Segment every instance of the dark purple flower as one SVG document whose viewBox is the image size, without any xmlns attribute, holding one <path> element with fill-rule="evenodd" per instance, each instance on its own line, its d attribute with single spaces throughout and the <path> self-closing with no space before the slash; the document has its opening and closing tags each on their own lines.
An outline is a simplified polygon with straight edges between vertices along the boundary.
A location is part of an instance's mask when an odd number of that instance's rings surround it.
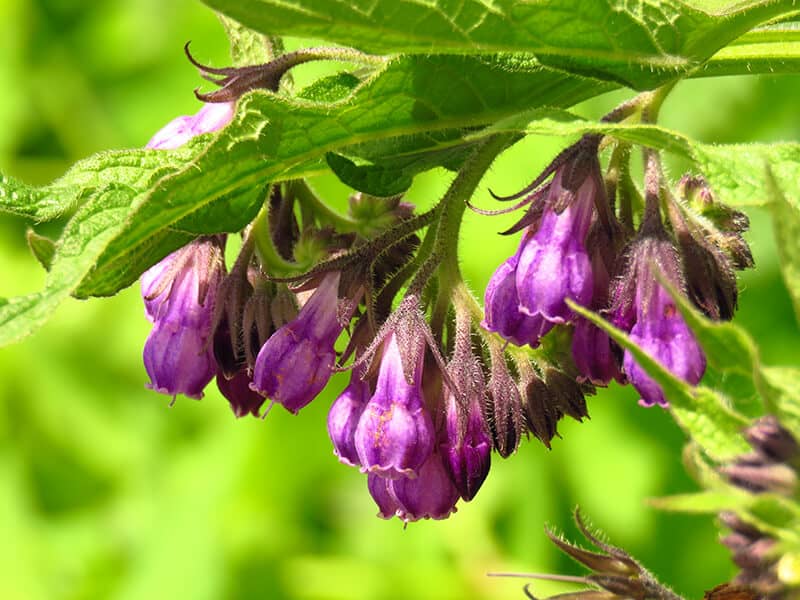
<svg viewBox="0 0 800 600">
<path fill-rule="evenodd" d="M 313 400 L 326 385 L 332 374 L 335 358 L 334 344 L 344 327 L 338 312 L 338 291 L 340 275 L 337 271 L 325 275 L 319 285 L 294 320 L 281 327 L 269 338 L 258 353 L 254 370 L 252 388 L 259 393 L 275 401 L 294 414 Z"/>
<path fill-rule="evenodd" d="M 355 445 L 363 472 L 377 473 L 387 478 L 415 476 L 433 450 L 435 435 L 432 419 L 424 404 L 422 388 L 422 376 L 425 346 L 424 338 L 418 337 L 410 342 L 414 347 L 404 349 L 413 362 L 407 379 L 397 334 L 392 332 L 383 344 L 383 350 L 375 392 L 366 406 L 358 424 L 355 435 Z"/>
<path fill-rule="evenodd" d="M 587 380 L 596 385 L 605 386 L 613 379 L 624 381 L 618 362 L 621 354 L 608 335 L 601 329 L 584 318 L 576 318 L 572 343 L 572 353 L 575 364 L 580 374 L 579 381 Z M 610 235 L 606 227 L 598 220 L 593 225 L 587 237 L 587 246 L 590 250 L 593 281 L 593 288 L 591 301 L 588 306 L 595 311 L 604 310 L 608 304 L 610 275 L 617 258 L 615 239 L 621 237 L 618 224 L 614 221 L 613 230 L 616 235 Z"/>
<path fill-rule="evenodd" d="M 259 411 L 265 400 L 262 396 L 257 393 L 250 388 L 251 379 L 244 367 L 230 378 L 218 371 L 216 379 L 218 388 L 222 394 L 228 401 L 232 410 L 237 418 L 243 417 L 249 414 L 258 417 Z"/>
<path fill-rule="evenodd" d="M 639 236 L 631 243 L 626 255 L 626 264 L 612 294 L 612 322 L 617 326 L 630 332 L 631 339 L 673 374 L 693 385 L 699 382 L 705 370 L 705 357 L 693 334 L 685 322 L 672 297 L 656 278 L 656 271 L 683 293 L 684 287 L 679 255 L 656 216 L 643 224 Z M 627 377 L 641 395 L 640 403 L 645 406 L 668 405 L 661 388 L 638 364 L 629 352 L 625 351 L 623 365 Z"/>
<path fill-rule="evenodd" d="M 416 478 L 404 477 L 390 481 L 388 486 L 399 505 L 397 516 L 407 522 L 423 519 L 445 519 L 456 510 L 455 506 L 459 498 L 459 492 L 453 483 L 444 465 L 441 455 L 434 451 L 421 467 Z"/>
<path fill-rule="evenodd" d="M 176 117 L 155 134 L 145 147 L 152 149 L 172 149 L 180 147 L 195 136 L 219 130 L 226 126 L 232 120 L 235 110 L 235 103 L 207 103 L 194 115 Z"/>
<path fill-rule="evenodd" d="M 555 210 L 562 195 L 567 194 L 562 185 L 562 169 L 558 169 L 551 184 L 546 201 L 548 205 L 538 229 L 527 241 L 521 250 L 515 276 L 520 311 L 532 317 L 539 317 L 553 323 L 562 323 L 571 319 L 573 314 L 564 301 L 569 298 L 582 305 L 587 305 L 591 299 L 593 283 L 590 259 L 585 246 L 585 239 L 591 223 L 595 199 L 601 184 L 592 176 L 588 176 L 578 189 L 573 200 L 566 205 L 560 213 Z"/>
<path fill-rule="evenodd" d="M 361 379 L 360 373 L 354 370 L 351 375 L 350 383 L 334 402 L 328 414 L 327 424 L 329 436 L 334 446 L 334 452 L 341 462 L 350 466 L 360 466 L 359 460 L 354 441 L 356 428 L 366 405 L 370 398 L 371 394 L 369 382 Z"/>
<path fill-rule="evenodd" d="M 193 398 L 202 398 L 204 388 L 216 372 L 216 366 L 210 346 L 213 310 L 217 289 L 224 274 L 221 237 L 199 239 L 170 255 L 142 275 L 142 291 L 145 303 L 145 313 L 154 326 L 145 344 L 143 356 L 145 367 L 151 380 L 149 387 L 159 392 L 174 396 L 181 393 Z"/>
<path fill-rule="evenodd" d="M 538 346 L 540 338 L 554 325 L 540 315 L 531 316 L 521 311 L 517 291 L 516 276 L 519 256 L 525 246 L 526 237 L 517 252 L 499 266 L 488 283 L 485 294 L 485 318 L 481 325 L 489 331 L 498 333 L 504 338 L 519 346 L 529 344 L 534 347 Z"/>
<path fill-rule="evenodd" d="M 463 386 L 463 392 L 452 392 L 446 386 L 444 438 L 439 447 L 444 466 L 463 499 L 467 502 L 474 497 L 486 478 L 490 468 L 492 441 L 483 412 L 483 403 L 486 393 L 482 372 L 476 363 L 472 369 L 456 369 L 464 374 L 455 384 Z M 451 378 L 457 373 L 450 372 Z"/>
</svg>

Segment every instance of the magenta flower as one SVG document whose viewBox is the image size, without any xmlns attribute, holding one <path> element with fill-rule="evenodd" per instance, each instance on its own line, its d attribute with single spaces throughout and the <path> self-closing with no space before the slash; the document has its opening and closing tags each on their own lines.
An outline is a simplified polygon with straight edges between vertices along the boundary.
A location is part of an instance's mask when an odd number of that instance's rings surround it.
<svg viewBox="0 0 800 600">
<path fill-rule="evenodd" d="M 435 434 L 432 419 L 424 404 L 422 388 L 422 377 L 425 342 L 421 336 L 408 342 L 415 347 L 406 349 L 414 362 L 409 366 L 410 372 L 407 377 L 397 335 L 393 331 L 383 343 L 383 352 L 375 391 L 359 420 L 355 434 L 355 445 L 363 472 L 377 473 L 387 478 L 396 478 L 416 475 L 433 450 Z"/>
<path fill-rule="evenodd" d="M 454 392 L 445 387 L 445 425 L 439 449 L 445 469 L 463 499 L 467 502 L 473 498 L 483 483 L 489 472 L 491 461 L 492 440 L 484 414 L 483 403 L 487 394 L 480 365 L 474 364 L 470 368 L 460 369 L 456 366 L 450 370 L 450 377 L 455 379 L 455 384 L 463 387 L 463 392 Z"/>
<path fill-rule="evenodd" d="M 303 307 L 297 317 L 277 330 L 266 342 L 259 351 L 254 367 L 252 389 L 282 405 L 294 414 L 313 400 L 330 380 L 336 357 L 333 345 L 345 327 L 338 313 L 338 292 L 340 277 L 339 272 L 330 272 L 324 276 L 320 284 Z"/>
<path fill-rule="evenodd" d="M 211 334 L 213 308 L 218 287 L 224 274 L 221 237 L 201 238 L 170 255 L 142 275 L 142 293 L 145 303 L 145 314 L 154 326 L 145 344 L 143 356 L 146 370 L 152 382 L 147 386 L 161 393 L 174 396 L 180 393 L 193 398 L 202 398 L 204 388 L 216 372 L 216 366 L 209 342 Z"/>
<path fill-rule="evenodd" d="M 334 402 L 329 412 L 327 421 L 328 433 L 334 447 L 334 452 L 341 462 L 349 466 L 361 466 L 355 446 L 355 434 L 357 425 L 371 394 L 369 381 L 363 381 L 356 369 L 351 374 L 350 383 Z"/>
<path fill-rule="evenodd" d="M 678 309 L 672 297 L 657 279 L 656 272 L 660 272 L 663 278 L 683 293 L 684 279 L 678 252 L 668 237 L 659 219 L 655 217 L 642 225 L 639 235 L 631 244 L 626 255 L 627 263 L 612 293 L 612 323 L 628 331 L 633 341 L 676 376 L 694 385 L 700 381 L 705 370 L 706 360 L 702 350 Z M 628 379 L 641 395 L 642 406 L 668 405 L 661 388 L 638 364 L 629 351 L 624 352 L 623 366 Z"/>
</svg>

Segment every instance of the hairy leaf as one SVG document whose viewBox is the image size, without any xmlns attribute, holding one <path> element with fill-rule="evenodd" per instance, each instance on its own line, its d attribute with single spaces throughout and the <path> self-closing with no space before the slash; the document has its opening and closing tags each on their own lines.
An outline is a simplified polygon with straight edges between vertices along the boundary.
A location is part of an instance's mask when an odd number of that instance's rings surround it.
<svg viewBox="0 0 800 600">
<path fill-rule="evenodd" d="M 440 52 L 465 53 L 525 52 L 534 54 L 542 64 L 640 89 L 649 89 L 694 70 L 727 44 L 759 24 L 771 19 L 796 12 L 798 6 L 791 0 L 769 0 L 716 3 L 712 10 L 704 10 L 698 3 L 675 0 L 648 0 L 632 3 L 621 0 L 542 0 L 522 3 L 511 0 L 480 0 L 415 2 L 407 0 L 357 0 L 345 3 L 334 0 L 205 0 L 208 5 L 256 30 L 272 34 L 300 36 L 322 39 L 376 53 L 421 53 Z"/>
<path fill-rule="evenodd" d="M 372 153 L 371 161 L 383 140 L 393 140 L 392 151 L 411 155 L 461 146 L 465 129 L 481 127 L 531 106 L 554 105 L 564 107 L 607 90 L 611 87 L 546 69 L 528 61 L 449 56 L 401 57 L 390 62 L 345 98 L 333 103 L 308 101 L 262 92 L 253 92 L 240 101 L 235 119 L 223 132 L 198 137 L 182 149 L 167 151 L 133 150 L 102 154 L 79 163 L 63 177 L 46 188 L 30 188 L 9 180 L 8 187 L 0 187 L 0 207 L 40 220 L 53 218 L 76 206 L 93 206 L 109 190 L 126 189 L 124 201 L 114 209 L 114 219 L 101 228 L 82 226 L 75 219 L 62 235 L 45 291 L 33 297 L 14 299 L 0 307 L 0 323 L 6 323 L 0 342 L 5 344 L 30 332 L 44 320 L 58 301 L 70 292 L 80 297 L 111 294 L 135 281 L 139 274 L 164 255 L 198 234 L 239 230 L 251 220 L 261 204 L 263 189 L 271 181 L 317 173 L 327 152 Z M 70 269 L 61 267 L 66 247 L 81 247 L 84 251 L 71 257 Z"/>
</svg>

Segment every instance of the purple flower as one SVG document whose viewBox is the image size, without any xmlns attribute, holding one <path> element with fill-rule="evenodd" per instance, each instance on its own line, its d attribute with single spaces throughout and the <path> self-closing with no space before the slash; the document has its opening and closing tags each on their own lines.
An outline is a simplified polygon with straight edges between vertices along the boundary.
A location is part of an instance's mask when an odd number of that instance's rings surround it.
<svg viewBox="0 0 800 600">
<path fill-rule="evenodd" d="M 406 477 L 393 480 L 389 483 L 389 488 L 400 507 L 396 512 L 397 516 L 407 522 L 423 519 L 445 519 L 456 510 L 455 506 L 459 498 L 459 492 L 453 483 L 444 465 L 441 455 L 434 451 L 428 458 L 419 470 L 418 476 L 414 478 Z"/>
<path fill-rule="evenodd" d="M 548 204 L 538 229 L 527 241 L 521 250 L 515 276 L 520 311 L 532 317 L 540 317 L 552 323 L 562 323 L 570 320 L 573 314 L 566 304 L 566 298 L 570 298 L 584 306 L 591 300 L 593 283 L 591 264 L 585 245 L 585 239 L 591 223 L 595 198 L 598 192 L 598 183 L 590 175 L 579 188 L 575 197 L 560 213 L 556 211 L 558 201 L 565 192 L 562 186 L 562 169 L 558 170 L 551 184 L 547 199 Z"/>
<path fill-rule="evenodd" d="M 262 396 L 255 392 L 250 387 L 251 379 L 245 368 L 242 368 L 229 379 L 222 373 L 218 371 L 216 379 L 218 388 L 222 394 L 228 401 L 232 410 L 237 418 L 240 418 L 250 414 L 258 418 L 259 411 L 265 400 Z"/>
<path fill-rule="evenodd" d="M 201 398 L 205 387 L 216 372 L 216 365 L 209 344 L 212 325 L 212 313 L 218 287 L 223 276 L 222 240 L 218 237 L 201 238 L 168 256 L 142 276 L 142 292 L 145 302 L 145 313 L 154 326 L 145 344 L 143 356 L 145 367 L 152 382 L 147 387 L 174 396 L 181 393 L 193 398 Z"/>
<path fill-rule="evenodd" d="M 587 380 L 596 385 L 605 386 L 613 379 L 624 382 L 617 359 L 621 354 L 608 335 L 600 328 L 583 318 L 577 318 L 573 332 L 572 353 L 575 365 L 580 374 L 579 381 Z M 593 277 L 593 288 L 592 297 L 589 307 L 595 311 L 603 310 L 607 307 L 610 281 L 610 272 L 616 260 L 616 251 L 612 238 L 600 222 L 596 220 L 587 238 L 587 247 L 591 248 L 591 262 Z"/>
<path fill-rule="evenodd" d="M 235 110 L 235 103 L 230 102 L 226 103 L 207 103 L 194 115 L 176 117 L 155 134 L 145 147 L 152 149 L 172 149 L 180 147 L 195 136 L 219 130 L 226 126 L 232 120 Z"/>
<path fill-rule="evenodd" d="M 355 434 L 355 445 L 363 472 L 377 473 L 388 479 L 416 475 L 433 450 L 435 434 L 432 419 L 424 404 L 422 388 L 422 376 L 425 345 L 424 339 L 417 337 L 409 341 L 410 346 L 403 349 L 411 357 L 410 374 L 406 375 L 397 334 L 393 331 L 383 343 L 383 352 L 374 394 L 367 404 L 359 420 Z"/>
<path fill-rule="evenodd" d="M 377 505 L 379 510 L 378 516 L 384 519 L 390 519 L 402 512 L 402 508 L 394 494 L 391 488 L 392 480 L 383 477 L 376 473 L 369 473 L 367 477 L 368 491 Z"/>
<path fill-rule="evenodd" d="M 471 500 L 480 488 L 488 474 L 490 468 L 492 441 L 484 416 L 482 403 L 486 395 L 486 391 L 481 370 L 477 364 L 473 364 L 471 369 L 456 369 L 464 375 L 455 382 L 464 387 L 464 393 L 453 392 L 446 388 L 444 438 L 439 447 L 444 466 L 460 495 L 466 501 Z M 454 369 L 450 372 L 451 378 L 457 374 Z"/>
<path fill-rule="evenodd" d="M 670 295 L 660 284 L 656 284 L 645 311 L 639 315 L 630 333 L 631 340 L 675 375 L 693 385 L 697 384 L 702 377 L 706 366 L 705 356 Z M 626 350 L 623 364 L 629 380 L 641 395 L 640 403 L 644 406 L 660 405 L 666 407 L 668 404 L 661 388 L 638 364 L 630 353 Z"/>
<path fill-rule="evenodd" d="M 630 332 L 631 339 L 673 374 L 693 385 L 699 382 L 705 370 L 706 362 L 701 348 L 678 310 L 672 297 L 656 278 L 656 271 L 683 293 L 684 281 L 678 253 L 663 228 L 659 219 L 655 217 L 643 224 L 639 235 L 630 245 L 626 254 L 626 264 L 612 294 L 612 322 L 617 326 Z M 638 364 L 629 352 L 625 351 L 623 365 L 627 377 L 641 395 L 642 406 L 668 405 L 661 388 Z"/>
<path fill-rule="evenodd" d="M 354 370 L 351 375 L 350 383 L 334 402 L 328 414 L 327 424 L 329 435 L 334 447 L 334 452 L 341 462 L 350 466 L 361 466 L 355 446 L 355 433 L 357 425 L 371 394 L 369 382 L 362 380 L 360 374 Z"/>
<path fill-rule="evenodd" d="M 332 374 L 335 358 L 334 344 L 344 327 L 338 312 L 338 292 L 340 277 L 338 271 L 325 274 L 320 284 L 303 307 L 297 317 L 277 330 L 263 345 L 258 354 L 253 375 L 252 389 L 282 405 L 294 414 L 313 400 L 326 385 Z"/>
<path fill-rule="evenodd" d="M 504 338 L 519 346 L 529 344 L 534 347 L 538 346 L 540 338 L 554 325 L 540 315 L 530 316 L 520 310 L 519 297 L 517 291 L 516 276 L 519 256 L 523 249 L 528 238 L 525 237 L 517 252 L 498 267 L 487 285 L 484 302 L 485 308 L 485 318 L 481 325 L 487 330 L 498 333 Z"/>
</svg>

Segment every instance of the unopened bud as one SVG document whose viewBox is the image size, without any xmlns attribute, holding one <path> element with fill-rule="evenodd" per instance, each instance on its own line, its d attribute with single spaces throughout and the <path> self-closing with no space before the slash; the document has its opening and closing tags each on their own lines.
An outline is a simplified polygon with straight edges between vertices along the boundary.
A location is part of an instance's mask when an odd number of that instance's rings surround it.
<svg viewBox="0 0 800 600">
<path fill-rule="evenodd" d="M 745 437 L 753 448 L 770 458 L 778 462 L 787 462 L 796 458 L 800 452 L 800 447 L 797 441 L 791 433 L 781 425 L 777 418 L 772 415 L 768 415 L 759 419 L 745 430 Z"/>
<path fill-rule="evenodd" d="M 744 464 L 735 464 L 721 467 L 720 472 L 728 478 L 731 483 L 754 493 L 772 492 L 788 496 L 793 494 L 797 486 L 797 476 L 794 470 L 786 465 L 773 463 L 760 465 Z"/>
</svg>

